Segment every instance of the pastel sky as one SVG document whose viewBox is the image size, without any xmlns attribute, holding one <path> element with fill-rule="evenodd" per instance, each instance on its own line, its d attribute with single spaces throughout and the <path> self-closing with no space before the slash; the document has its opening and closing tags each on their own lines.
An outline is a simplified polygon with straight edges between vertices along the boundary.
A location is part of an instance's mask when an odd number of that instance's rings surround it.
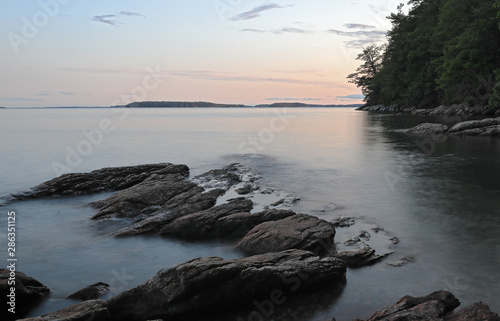
<svg viewBox="0 0 500 321">
<path fill-rule="evenodd" d="M 384 17 L 396 10 L 399 1 L 385 0 L 186 0 L 85 0 L 0 0 L 0 45 L 1 51 L 0 106 L 13 107 L 57 106 L 101 106 L 120 105 L 139 100 L 208 101 L 223 103 L 261 104 L 283 101 L 295 101 L 322 104 L 362 103 L 360 90 L 346 81 L 346 76 L 354 71 L 360 63 L 355 59 L 362 46 L 386 41 L 384 35 L 391 25 Z"/>
</svg>

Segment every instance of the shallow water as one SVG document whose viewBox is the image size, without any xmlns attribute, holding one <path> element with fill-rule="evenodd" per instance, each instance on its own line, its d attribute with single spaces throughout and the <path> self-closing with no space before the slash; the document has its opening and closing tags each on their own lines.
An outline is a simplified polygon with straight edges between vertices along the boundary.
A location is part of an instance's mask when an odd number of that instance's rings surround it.
<svg viewBox="0 0 500 321">
<path fill-rule="evenodd" d="M 189 164 L 192 175 L 240 161 L 263 176 L 263 184 L 293 193 L 302 199 L 294 205 L 294 210 L 330 220 L 341 215 L 357 217 L 359 224 L 349 229 L 338 229 L 339 235 L 352 233 L 377 224 L 402 241 L 393 247 L 395 253 L 375 266 L 348 270 L 346 287 L 338 296 L 318 299 L 314 309 L 305 319 L 317 321 L 332 317 L 342 320 L 367 317 L 378 309 L 390 305 L 403 295 L 425 295 L 440 289 L 450 290 L 459 297 L 463 306 L 481 300 L 500 313 L 500 277 L 498 270 L 500 263 L 500 139 L 436 139 L 432 142 L 409 138 L 400 131 L 426 119 L 422 118 L 370 114 L 349 109 L 122 109 L 83 109 L 1 110 L 0 115 L 0 174 L 1 180 L 0 195 L 26 189 L 56 176 L 61 165 L 76 172 L 83 172 L 104 167 L 164 162 Z M 71 304 L 65 296 L 87 285 L 100 281 L 110 283 L 114 294 L 143 282 L 154 275 L 160 268 L 201 256 L 217 256 L 232 258 L 242 256 L 228 243 L 186 243 L 153 236 L 114 239 L 107 234 L 126 221 L 94 222 L 89 219 L 95 211 L 83 205 L 106 196 L 102 194 L 82 197 L 16 202 L 1 208 L 5 215 L 0 224 L 0 238 L 5 241 L 6 213 L 15 209 L 17 214 L 19 270 L 38 279 L 52 289 L 52 297 L 29 315 L 40 315 Z M 415 262 L 397 268 L 385 264 L 406 255 L 414 255 Z M 113 129 L 101 136 L 95 131 L 104 120 Z M 6 257 L 6 242 L 2 243 L 1 256 Z M 75 158 L 71 150 L 85 152 Z M 440 119 L 452 123 L 458 119 Z"/>
</svg>

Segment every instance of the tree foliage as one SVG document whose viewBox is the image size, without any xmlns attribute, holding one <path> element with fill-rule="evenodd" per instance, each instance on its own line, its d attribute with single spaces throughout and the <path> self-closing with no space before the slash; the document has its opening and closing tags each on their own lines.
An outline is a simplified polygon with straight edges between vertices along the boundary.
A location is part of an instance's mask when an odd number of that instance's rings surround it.
<svg viewBox="0 0 500 321">
<path fill-rule="evenodd" d="M 474 104 L 491 104 L 500 107 L 500 0 L 410 0 L 408 13 L 404 13 L 400 4 L 398 11 L 388 17 L 392 24 L 392 29 L 387 33 L 388 43 L 384 51 L 378 51 L 379 57 L 376 71 L 368 69 L 369 59 L 367 50 L 380 47 L 371 46 L 363 50 L 358 59 L 365 61 L 355 73 L 348 76 L 349 80 L 360 86 L 366 97 L 367 104 L 414 106 L 422 108 L 431 108 L 443 104 L 463 103 Z"/>
</svg>

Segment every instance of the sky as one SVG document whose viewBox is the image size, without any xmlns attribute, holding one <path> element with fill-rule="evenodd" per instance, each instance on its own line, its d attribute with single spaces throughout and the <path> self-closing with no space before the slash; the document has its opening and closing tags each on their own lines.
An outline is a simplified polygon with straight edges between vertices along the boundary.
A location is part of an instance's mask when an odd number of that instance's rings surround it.
<svg viewBox="0 0 500 321">
<path fill-rule="evenodd" d="M 252 105 L 279 102 L 299 102 L 315 104 L 361 104 L 363 96 L 355 85 L 348 83 L 346 76 L 356 70 L 360 63 L 355 59 L 365 45 L 385 43 L 385 32 L 392 27 L 385 17 L 396 10 L 399 1 L 385 0 L 156 0 L 37 0 L 0 0 L 2 8 L 0 15 L 0 107 L 105 106 L 123 105 L 135 101 L 208 101 L 220 103 Z"/>
</svg>

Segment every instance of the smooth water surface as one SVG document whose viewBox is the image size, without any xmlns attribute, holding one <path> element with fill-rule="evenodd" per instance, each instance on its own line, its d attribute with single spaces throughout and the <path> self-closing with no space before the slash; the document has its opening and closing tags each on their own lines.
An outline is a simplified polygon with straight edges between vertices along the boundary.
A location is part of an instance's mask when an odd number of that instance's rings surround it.
<svg viewBox="0 0 500 321">
<path fill-rule="evenodd" d="M 339 296 L 318 301 L 309 319 L 320 321 L 332 316 L 341 321 L 367 317 L 380 308 L 390 305 L 403 295 L 422 296 L 441 289 L 453 292 L 466 305 L 479 301 L 486 302 L 495 312 L 500 312 L 500 238 L 500 140 L 485 138 L 449 139 L 436 137 L 433 141 L 408 137 L 401 131 L 429 118 L 369 114 L 348 109 L 194 109 L 8 109 L 0 111 L 0 174 L 1 180 L 0 195 L 26 189 L 58 175 L 62 168 L 83 172 L 104 167 L 164 162 L 188 164 L 193 175 L 234 162 L 246 164 L 261 174 L 266 185 L 294 193 L 301 198 L 293 210 L 316 215 L 327 220 L 340 216 L 355 216 L 360 221 L 379 225 L 401 240 L 392 256 L 374 266 L 348 270 L 346 287 Z M 15 210 L 17 214 L 19 270 L 38 279 L 53 290 L 51 298 L 29 315 L 38 315 L 72 304 L 63 297 L 85 286 L 99 281 L 111 283 L 113 294 L 137 285 L 151 277 L 161 268 L 202 256 L 241 257 L 230 243 L 186 243 L 153 236 L 114 239 L 107 235 L 126 221 L 94 222 L 90 220 L 95 210 L 84 205 L 107 196 L 102 194 L 82 197 L 16 202 L 0 208 L 3 212 L 0 231 L 2 257 L 6 257 L 6 212 Z M 416 257 L 414 262 L 398 268 L 391 267 L 385 263 L 409 255 Z"/>
</svg>

